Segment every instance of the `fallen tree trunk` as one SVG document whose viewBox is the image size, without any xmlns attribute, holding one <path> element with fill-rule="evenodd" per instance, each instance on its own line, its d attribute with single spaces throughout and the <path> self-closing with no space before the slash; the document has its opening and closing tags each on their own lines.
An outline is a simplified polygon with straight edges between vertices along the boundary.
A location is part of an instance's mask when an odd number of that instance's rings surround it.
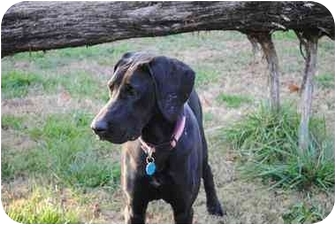
<svg viewBox="0 0 336 225">
<path fill-rule="evenodd" d="M 334 22 L 331 14 L 324 6 L 314 2 L 20 2 L 9 9 L 4 16 L 2 22 L 2 48 L 1 52 L 3 57 L 17 52 L 43 50 L 86 45 L 91 45 L 123 39 L 138 37 L 148 37 L 203 30 L 236 30 L 244 32 L 270 32 L 276 30 L 298 30 L 303 27 L 309 29 L 318 29 L 324 34 L 334 39 Z"/>
</svg>

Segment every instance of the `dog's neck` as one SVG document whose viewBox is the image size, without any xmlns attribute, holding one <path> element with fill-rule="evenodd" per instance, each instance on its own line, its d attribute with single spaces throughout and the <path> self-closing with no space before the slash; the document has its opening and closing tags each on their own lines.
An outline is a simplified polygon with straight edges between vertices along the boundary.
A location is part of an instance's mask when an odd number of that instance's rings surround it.
<svg viewBox="0 0 336 225">
<path fill-rule="evenodd" d="M 176 122 L 177 121 L 171 122 L 164 118 L 164 117 L 161 113 L 157 113 L 151 118 L 149 122 L 144 128 L 142 132 L 142 138 L 145 142 L 150 143 L 154 145 L 157 145 L 162 143 L 169 142 L 174 131 L 174 130 Z"/>
</svg>

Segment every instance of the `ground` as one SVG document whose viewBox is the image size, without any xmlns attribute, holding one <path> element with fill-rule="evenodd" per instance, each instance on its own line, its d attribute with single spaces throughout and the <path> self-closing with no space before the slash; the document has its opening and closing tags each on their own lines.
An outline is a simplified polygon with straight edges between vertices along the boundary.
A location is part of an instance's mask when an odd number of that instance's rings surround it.
<svg viewBox="0 0 336 225">
<path fill-rule="evenodd" d="M 200 96 L 204 112 L 205 133 L 208 140 L 210 164 L 213 170 L 218 196 L 227 214 L 223 217 L 209 216 L 206 211 L 205 194 L 202 186 L 195 204 L 194 223 L 284 223 L 283 217 L 295 205 L 300 202 L 315 206 L 326 216 L 332 209 L 334 202 L 334 193 L 314 190 L 308 193 L 292 190 L 272 189 L 258 180 L 247 180 L 242 177 L 239 171 L 238 153 L 229 147 L 222 136 L 222 128 L 227 127 L 247 113 L 251 112 L 268 99 L 268 70 L 262 54 L 253 56 L 251 46 L 246 37 L 238 32 L 214 31 L 174 35 L 165 37 L 130 39 L 96 46 L 17 54 L 2 59 L 1 110 L 2 119 L 1 144 L 2 203 L 5 210 L 12 218 L 23 222 L 44 223 L 52 222 L 63 223 L 67 222 L 84 223 L 123 223 L 123 198 L 119 181 L 120 171 L 119 167 L 120 147 L 97 141 L 89 128 L 90 121 L 108 99 L 108 92 L 106 82 L 112 74 L 114 64 L 126 51 L 147 51 L 178 58 L 192 67 L 197 72 L 196 88 Z M 334 135 L 335 116 L 335 92 L 334 85 L 335 65 L 334 42 L 327 38 L 322 38 L 319 43 L 318 66 L 314 89 L 313 114 L 325 117 L 330 135 Z M 289 88 L 293 85 L 300 86 L 305 61 L 300 54 L 298 42 L 293 33 L 279 33 L 274 34 L 281 72 L 281 101 L 297 106 L 300 98 L 298 92 L 291 92 Z M 150 204 L 147 213 L 147 223 L 172 223 L 172 212 L 170 206 L 160 200 Z"/>
</svg>

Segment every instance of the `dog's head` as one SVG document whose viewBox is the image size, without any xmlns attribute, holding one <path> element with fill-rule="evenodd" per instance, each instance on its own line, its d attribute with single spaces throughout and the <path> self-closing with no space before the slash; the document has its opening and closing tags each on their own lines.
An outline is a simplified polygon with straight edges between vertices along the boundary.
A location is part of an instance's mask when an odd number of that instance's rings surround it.
<svg viewBox="0 0 336 225">
<path fill-rule="evenodd" d="M 172 123 L 176 121 L 183 108 L 183 105 L 187 100 L 193 88 L 195 75 L 192 69 L 184 63 L 180 61 L 162 56 L 156 56 L 145 53 L 125 53 L 114 67 L 114 73 L 112 77 L 108 82 L 110 94 L 110 99 L 106 105 L 102 108 L 92 122 L 91 127 L 94 131 L 101 139 L 120 144 L 130 140 L 136 140 L 141 134 L 142 130 L 150 120 L 154 113 L 162 113 L 163 117 Z"/>
</svg>

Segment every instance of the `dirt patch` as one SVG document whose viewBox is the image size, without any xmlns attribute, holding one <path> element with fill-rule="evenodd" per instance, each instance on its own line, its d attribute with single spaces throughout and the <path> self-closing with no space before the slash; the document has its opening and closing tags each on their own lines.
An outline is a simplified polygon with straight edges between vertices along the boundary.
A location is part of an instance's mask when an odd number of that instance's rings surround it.
<svg viewBox="0 0 336 225">
<path fill-rule="evenodd" d="M 75 110 L 87 110 L 93 112 L 97 112 L 103 104 L 102 100 L 98 102 L 90 99 L 81 99 L 73 98 L 68 92 L 62 91 L 56 95 L 47 95 L 29 96 L 22 98 L 8 99 L 2 100 L 2 115 L 11 115 L 15 116 L 30 115 L 37 115 L 42 116 L 55 113 L 63 113 Z"/>
</svg>

